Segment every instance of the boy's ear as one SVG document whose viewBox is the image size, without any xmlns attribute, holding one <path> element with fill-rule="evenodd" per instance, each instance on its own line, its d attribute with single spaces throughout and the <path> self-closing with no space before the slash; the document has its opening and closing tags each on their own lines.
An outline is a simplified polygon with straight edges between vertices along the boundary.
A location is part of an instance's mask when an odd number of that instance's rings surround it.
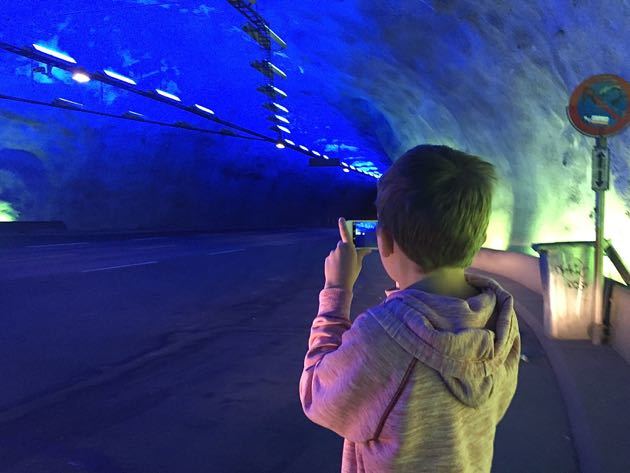
<svg viewBox="0 0 630 473">
<path fill-rule="evenodd" d="M 383 257 L 387 257 L 392 254 L 394 249 L 393 238 L 391 234 L 384 228 L 379 226 L 377 229 L 381 242 L 381 247 L 379 248 L 380 252 Z"/>
</svg>

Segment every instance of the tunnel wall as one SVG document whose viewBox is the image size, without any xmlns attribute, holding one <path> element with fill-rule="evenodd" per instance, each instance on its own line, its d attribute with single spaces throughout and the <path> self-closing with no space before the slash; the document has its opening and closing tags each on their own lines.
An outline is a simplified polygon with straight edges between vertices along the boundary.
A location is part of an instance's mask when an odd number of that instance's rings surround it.
<svg viewBox="0 0 630 473">
<path fill-rule="evenodd" d="M 272 144 L 116 119 L 91 116 L 71 111 L 35 106 L 2 103 L 0 109 L 3 126 L 0 135 L 0 200 L 8 202 L 19 220 L 63 220 L 70 229 L 90 230 L 121 229 L 192 229 L 217 230 L 283 228 L 289 227 L 331 225 L 336 217 L 365 218 L 372 216 L 376 181 L 372 178 L 343 173 L 340 168 L 310 168 L 307 156 L 288 150 L 277 150 Z"/>
</svg>

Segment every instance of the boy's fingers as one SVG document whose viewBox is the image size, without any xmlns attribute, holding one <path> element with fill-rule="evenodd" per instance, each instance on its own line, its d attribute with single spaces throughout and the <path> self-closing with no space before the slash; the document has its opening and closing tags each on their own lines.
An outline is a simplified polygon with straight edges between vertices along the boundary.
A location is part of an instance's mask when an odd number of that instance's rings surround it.
<svg viewBox="0 0 630 473">
<path fill-rule="evenodd" d="M 341 217 L 338 219 L 338 223 L 340 234 L 340 235 L 342 242 L 347 243 L 351 243 L 351 239 L 347 229 L 346 227 L 346 223 L 345 218 Z"/>
</svg>

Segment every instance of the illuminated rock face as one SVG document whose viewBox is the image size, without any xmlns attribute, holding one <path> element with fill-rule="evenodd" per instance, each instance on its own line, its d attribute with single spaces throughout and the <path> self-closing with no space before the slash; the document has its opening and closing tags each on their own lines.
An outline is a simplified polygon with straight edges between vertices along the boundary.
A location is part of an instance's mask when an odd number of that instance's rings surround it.
<svg viewBox="0 0 630 473">
<path fill-rule="evenodd" d="M 273 55 L 273 61 L 289 75 L 276 84 L 287 92 L 293 140 L 363 165 L 384 168 L 389 161 L 420 142 L 448 144 L 480 155 L 496 164 L 501 176 L 487 245 L 500 248 L 525 247 L 536 241 L 587 240 L 594 238 L 592 211 L 595 197 L 590 189 L 590 149 L 594 141 L 578 134 L 566 120 L 565 109 L 571 91 L 587 76 L 607 72 L 630 78 L 628 19 L 630 14 L 629 1 L 575 1 L 413 0 L 393 1 L 375 0 L 317 1 L 259 0 L 258 9 L 290 47 Z M 264 98 L 254 90 L 264 81 L 248 62 L 264 58 L 259 47 L 240 29 L 244 19 L 226 2 L 181 1 L 178 6 L 152 0 L 104 1 L 97 7 L 84 0 L 57 2 L 53 9 L 29 0 L 13 7 L 15 16 L 29 19 L 28 28 L 16 20 L 0 30 L 2 40 L 21 45 L 40 40 L 65 50 L 92 69 L 110 67 L 135 77 L 144 89 L 159 87 L 215 109 L 220 117 L 265 132 L 268 113 L 261 106 Z M 62 75 L 50 77 L 36 73 L 31 87 L 30 65 L 3 53 L 0 68 L 8 92 L 45 99 L 65 94 L 95 108 L 120 112 L 132 108 L 159 120 L 188 120 L 163 107 L 107 87 L 101 92 L 97 84 L 76 85 Z M 630 233 L 630 130 L 610 140 L 613 174 L 607 204 L 607 233 L 628 261 L 630 248 L 621 236 Z M 276 160 L 275 150 L 269 150 L 270 172 L 282 173 L 289 159 L 295 173 L 303 172 L 319 188 L 326 185 L 318 171 L 306 168 L 304 156 L 292 154 Z M 69 174 L 78 178 L 92 168 L 92 162 L 70 163 L 50 157 L 63 152 L 63 142 L 54 150 L 39 142 L 37 157 L 55 159 L 56 177 Z M 223 137 L 215 146 L 239 168 L 250 145 Z M 118 125 L 93 119 L 80 125 L 95 138 L 108 130 L 111 144 L 121 141 L 114 137 Z M 172 139 L 170 151 L 160 151 L 176 160 L 178 136 Z M 110 159 L 115 160 L 122 148 L 109 147 Z M 133 128 L 139 138 L 146 132 Z"/>
</svg>

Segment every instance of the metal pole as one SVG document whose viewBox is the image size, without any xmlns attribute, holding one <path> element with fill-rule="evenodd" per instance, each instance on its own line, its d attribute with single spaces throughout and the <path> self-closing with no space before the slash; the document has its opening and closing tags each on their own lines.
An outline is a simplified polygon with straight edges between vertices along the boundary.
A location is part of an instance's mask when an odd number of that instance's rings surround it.
<svg viewBox="0 0 630 473">
<path fill-rule="evenodd" d="M 603 290 L 604 286 L 603 267 L 604 239 L 605 192 L 607 186 L 596 186 L 595 227 L 596 234 L 595 247 L 595 263 L 594 267 L 595 275 L 595 292 L 593 314 L 594 314 L 591 329 L 591 339 L 593 344 L 599 345 L 603 342 L 604 336 L 603 313 Z M 609 160 L 606 137 L 597 137 L 594 151 L 592 164 L 594 171 L 594 177 L 597 172 L 608 172 L 608 162 L 603 166 L 602 159 Z M 607 181 L 608 176 L 603 176 L 599 176 Z M 602 158 L 602 152 L 606 157 Z"/>
</svg>

